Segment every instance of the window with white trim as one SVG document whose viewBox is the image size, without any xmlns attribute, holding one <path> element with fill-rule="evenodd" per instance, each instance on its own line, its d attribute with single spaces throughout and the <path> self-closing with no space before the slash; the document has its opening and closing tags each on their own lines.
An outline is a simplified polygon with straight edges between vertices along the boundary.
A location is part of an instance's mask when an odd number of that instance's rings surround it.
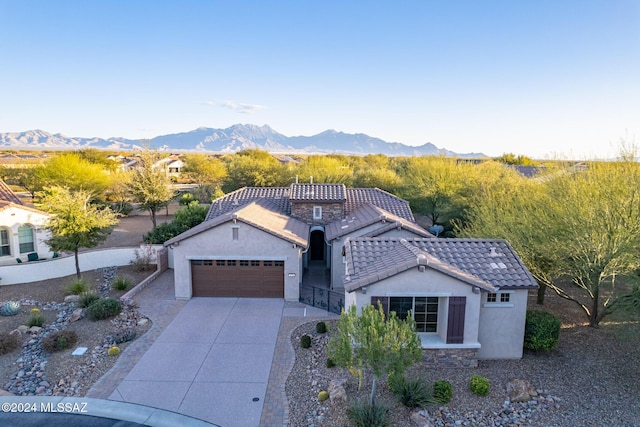
<svg viewBox="0 0 640 427">
<path fill-rule="evenodd" d="M 29 224 L 25 224 L 20 226 L 18 230 L 19 242 L 19 249 L 20 253 L 27 253 L 34 252 L 34 234 L 33 229 Z"/>
<path fill-rule="evenodd" d="M 413 314 L 417 332 L 437 332 L 438 322 L 438 313 L 439 297 L 389 297 L 389 312 L 394 311 L 397 317 L 403 320 L 407 318 L 410 310 Z"/>
<path fill-rule="evenodd" d="M 506 292 L 501 292 L 499 293 L 488 293 L 487 296 L 487 303 L 510 303 L 510 293 Z"/>
<path fill-rule="evenodd" d="M 239 240 L 239 227 L 232 227 L 232 240 L 236 241 Z"/>
<path fill-rule="evenodd" d="M 11 254 L 10 242 L 9 235 L 9 230 L 5 228 L 1 228 L 3 229 L 0 229 L 0 256 L 10 256 Z"/>
<path fill-rule="evenodd" d="M 314 206 L 313 209 L 313 219 L 320 220 L 318 219 L 322 219 L 322 207 L 320 206 Z"/>
</svg>

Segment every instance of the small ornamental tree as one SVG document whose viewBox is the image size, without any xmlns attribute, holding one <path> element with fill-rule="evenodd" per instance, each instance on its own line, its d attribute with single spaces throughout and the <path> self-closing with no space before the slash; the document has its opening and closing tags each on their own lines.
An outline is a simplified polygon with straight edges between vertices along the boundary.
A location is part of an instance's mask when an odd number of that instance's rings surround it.
<svg viewBox="0 0 640 427">
<path fill-rule="evenodd" d="M 373 375 L 373 380 L 370 398 L 370 405 L 375 406 L 374 398 L 378 379 L 391 374 L 396 375 L 402 375 L 405 369 L 420 360 L 421 356 L 420 342 L 415 330 L 414 318 L 410 316 L 405 320 L 400 320 L 393 311 L 386 317 L 381 305 L 376 306 L 368 305 L 362 308 L 361 316 L 357 314 L 357 308 L 353 304 L 348 310 L 343 312 L 337 323 L 337 335 L 330 340 L 328 348 L 328 357 L 339 366 L 361 375 L 363 370 L 369 370 Z"/>
<path fill-rule="evenodd" d="M 91 248 L 106 240 L 114 225 L 118 223 L 117 214 L 107 208 L 102 209 L 90 203 L 92 193 L 82 190 L 74 191 L 61 187 L 50 187 L 43 192 L 39 207 L 51 215 L 45 226 L 51 233 L 52 237 L 46 242 L 53 251 L 70 251 L 74 253 L 77 279 L 81 278 L 78 253 L 80 248 Z"/>
</svg>

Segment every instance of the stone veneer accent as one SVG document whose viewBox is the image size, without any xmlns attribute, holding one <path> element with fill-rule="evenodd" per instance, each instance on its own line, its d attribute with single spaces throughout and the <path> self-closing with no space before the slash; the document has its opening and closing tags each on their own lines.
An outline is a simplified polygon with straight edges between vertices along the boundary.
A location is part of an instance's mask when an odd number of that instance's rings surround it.
<svg viewBox="0 0 640 427">
<path fill-rule="evenodd" d="M 423 363 L 428 366 L 451 367 L 458 367 L 475 368 L 478 366 L 477 349 L 423 349 Z"/>
<path fill-rule="evenodd" d="M 291 201 L 291 216 L 296 218 L 310 225 L 324 225 L 344 218 L 344 202 L 334 202 L 330 203 L 322 202 L 295 202 Z M 313 219 L 313 210 L 314 206 L 322 206 L 322 219 L 320 220 Z"/>
</svg>

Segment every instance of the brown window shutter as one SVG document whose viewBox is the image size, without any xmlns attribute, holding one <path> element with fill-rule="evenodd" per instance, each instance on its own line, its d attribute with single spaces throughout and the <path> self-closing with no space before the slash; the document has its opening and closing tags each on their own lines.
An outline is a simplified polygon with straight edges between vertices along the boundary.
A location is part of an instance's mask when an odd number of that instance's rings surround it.
<svg viewBox="0 0 640 427">
<path fill-rule="evenodd" d="M 375 307 L 377 308 L 379 303 L 381 304 L 385 315 L 389 315 L 389 297 L 381 296 L 372 296 L 371 299 L 371 304 Z"/>
<path fill-rule="evenodd" d="M 466 309 L 466 297 L 450 297 L 449 300 L 448 321 L 447 332 L 447 344 L 458 344 L 463 343 L 464 337 L 465 307 Z"/>
</svg>

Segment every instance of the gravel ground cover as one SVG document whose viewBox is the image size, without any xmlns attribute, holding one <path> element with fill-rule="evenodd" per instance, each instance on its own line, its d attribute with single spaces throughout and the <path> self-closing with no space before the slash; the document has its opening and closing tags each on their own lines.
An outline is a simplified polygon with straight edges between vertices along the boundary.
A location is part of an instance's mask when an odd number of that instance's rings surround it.
<svg viewBox="0 0 640 427">
<path fill-rule="evenodd" d="M 613 317 L 596 329 L 574 321 L 583 319 L 575 304 L 548 293 L 546 304 L 542 308 L 557 315 L 563 323 L 558 349 L 550 353 L 526 352 L 521 360 L 480 361 L 478 368 L 444 368 L 418 364 L 409 370 L 408 375 L 423 378 L 431 386 L 435 380 L 445 379 L 453 384 L 453 400 L 445 406 L 430 405 L 426 408 L 433 417 L 437 426 L 588 426 L 640 426 L 640 335 L 637 320 L 618 316 Z M 318 391 L 326 390 L 332 379 L 347 379 L 345 387 L 349 400 L 366 399 L 370 390 L 371 378 L 365 378 L 363 389 L 358 390 L 358 381 L 342 368 L 326 368 L 326 343 L 336 327 L 329 321 L 330 331 L 326 334 L 317 334 L 313 322 L 302 325 L 292 333 L 291 342 L 296 354 L 296 361 L 286 384 L 292 426 L 338 427 L 350 425 L 344 403 L 318 402 Z M 528 380 L 540 394 L 535 401 L 515 404 L 506 401 L 506 383 L 514 379 Z M 391 405 L 392 426 L 415 426 L 410 419 L 410 410 L 397 403 L 386 385 L 380 382 L 376 400 Z M 478 397 L 469 390 L 470 377 L 475 374 L 482 374 L 490 380 L 491 388 L 488 396 Z M 304 350 L 300 345 L 300 338 L 305 333 L 312 337 L 312 347 Z M 537 308 L 533 294 L 530 301 L 530 308 Z"/>
<path fill-rule="evenodd" d="M 128 323 L 136 327 L 136 337 L 141 336 L 151 326 L 149 321 L 137 326 L 137 321 L 142 319 L 134 308 L 123 310 L 123 314 L 114 320 L 109 319 L 93 321 L 86 317 L 70 324 L 68 320 L 75 308 L 74 304 L 64 303 L 64 299 L 67 294 L 64 288 L 75 276 L 66 277 L 24 284 L 0 287 L 0 303 L 10 300 L 17 300 L 23 303 L 20 313 L 14 316 L 0 316 L 0 331 L 11 331 L 26 323 L 31 309 L 35 307 L 40 309 L 45 318 L 43 333 L 63 329 L 75 330 L 79 340 L 71 349 L 44 355 L 34 341 L 38 334 L 24 333 L 21 338 L 22 346 L 11 352 L 0 356 L 0 389 L 10 389 L 14 394 L 23 395 L 35 394 L 47 395 L 83 396 L 90 387 L 113 366 L 117 358 L 107 356 L 106 340 L 109 335 L 113 333 L 117 325 Z M 118 268 L 116 274 L 131 278 L 133 284 L 139 283 L 152 272 L 139 272 L 128 266 Z M 104 271 L 83 272 L 83 277 L 97 292 L 103 284 Z M 87 347 L 88 351 L 82 356 L 71 356 L 71 352 L 77 347 Z M 125 292 L 112 290 L 106 295 L 117 299 Z M 118 345 L 123 350 L 127 347 L 128 343 Z"/>
</svg>

